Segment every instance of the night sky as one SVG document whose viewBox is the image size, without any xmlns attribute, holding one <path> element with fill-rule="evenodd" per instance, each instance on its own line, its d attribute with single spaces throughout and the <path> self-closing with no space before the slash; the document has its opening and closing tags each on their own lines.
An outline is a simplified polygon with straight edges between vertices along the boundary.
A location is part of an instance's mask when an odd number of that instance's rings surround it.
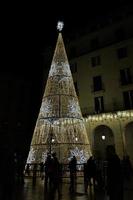
<svg viewBox="0 0 133 200">
<path fill-rule="evenodd" d="M 16 3 L 11 2 L 10 4 L 3 5 L 2 10 L 1 32 L 2 34 L 3 52 L 5 57 L 4 59 L 6 67 L 6 72 L 8 67 L 9 71 L 21 73 L 25 74 L 25 70 L 35 73 L 37 69 L 37 65 L 39 67 L 40 58 L 40 54 L 46 46 L 51 46 L 55 47 L 57 37 L 57 33 L 56 26 L 58 20 L 63 20 L 65 25 L 63 32 L 64 37 L 72 32 L 76 32 L 86 26 L 89 26 L 90 21 L 95 18 L 105 18 L 109 11 L 118 8 L 122 5 L 128 4 L 128 0 L 108 0 L 78 1 L 56 1 L 57 3 L 50 1 L 33 2 L 29 3 L 24 1 Z"/>
</svg>

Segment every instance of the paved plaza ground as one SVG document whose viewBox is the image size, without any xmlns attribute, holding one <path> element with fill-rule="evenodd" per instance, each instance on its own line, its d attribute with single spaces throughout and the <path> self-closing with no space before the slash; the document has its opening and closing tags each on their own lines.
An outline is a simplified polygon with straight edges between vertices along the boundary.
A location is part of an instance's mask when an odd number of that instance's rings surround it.
<svg viewBox="0 0 133 200">
<path fill-rule="evenodd" d="M 44 180 L 42 180 L 39 178 L 37 178 L 36 183 L 37 184 L 33 185 L 32 180 L 32 178 L 25 178 L 25 182 L 24 185 L 18 185 L 16 188 L 14 196 L 14 200 L 58 200 L 56 199 L 65 200 L 105 200 L 105 191 L 96 189 L 95 192 L 93 186 L 90 189 L 88 186 L 88 190 L 87 193 L 85 193 L 84 188 L 84 182 L 82 177 L 81 177 L 77 179 L 76 191 L 73 193 L 72 194 L 69 190 L 70 184 L 69 178 L 64 178 L 62 184 L 61 191 L 61 195 L 58 194 L 58 191 L 54 192 L 49 190 L 45 190 L 44 184 Z M 133 180 L 124 184 L 124 200 L 132 200 L 133 198 Z"/>
</svg>

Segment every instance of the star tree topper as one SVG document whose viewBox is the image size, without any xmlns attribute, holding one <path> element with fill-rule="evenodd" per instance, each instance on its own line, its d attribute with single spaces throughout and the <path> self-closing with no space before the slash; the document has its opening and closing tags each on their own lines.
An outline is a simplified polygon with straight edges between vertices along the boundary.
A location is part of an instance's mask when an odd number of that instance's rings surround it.
<svg viewBox="0 0 133 200">
<path fill-rule="evenodd" d="M 57 26 L 57 30 L 62 31 L 64 24 L 62 21 L 58 21 Z"/>
</svg>

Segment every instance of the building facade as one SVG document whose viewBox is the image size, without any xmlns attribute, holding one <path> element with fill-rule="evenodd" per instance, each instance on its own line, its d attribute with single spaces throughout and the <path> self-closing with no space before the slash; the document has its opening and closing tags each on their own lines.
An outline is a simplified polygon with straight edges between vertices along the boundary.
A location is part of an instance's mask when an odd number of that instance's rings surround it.
<svg viewBox="0 0 133 200">
<path fill-rule="evenodd" d="M 115 145 L 116 151 L 121 158 L 125 155 L 128 154 L 133 163 L 133 154 L 132 156 L 133 148 L 133 30 L 132 26 L 133 22 L 133 16 L 129 8 L 119 12 L 119 15 L 114 13 L 110 18 L 107 18 L 107 22 L 103 26 L 102 22 L 93 26 L 93 30 L 91 29 L 85 34 L 76 38 L 68 46 L 69 55 L 71 56 L 70 63 L 76 90 L 78 95 L 82 112 L 84 116 L 89 138 L 91 142 L 92 151 L 96 157 L 97 156 L 105 157 L 105 149 L 107 145 Z"/>
</svg>

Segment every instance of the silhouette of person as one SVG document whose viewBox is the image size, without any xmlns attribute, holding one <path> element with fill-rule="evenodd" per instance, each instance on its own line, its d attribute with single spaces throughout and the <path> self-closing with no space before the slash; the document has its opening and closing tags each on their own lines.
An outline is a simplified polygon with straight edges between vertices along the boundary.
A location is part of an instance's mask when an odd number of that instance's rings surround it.
<svg viewBox="0 0 133 200">
<path fill-rule="evenodd" d="M 42 161 L 40 164 L 40 176 L 43 181 L 44 176 L 43 172 L 44 174 L 44 163 Z"/>
<path fill-rule="evenodd" d="M 96 170 L 96 166 L 95 161 L 92 155 L 87 161 L 86 168 L 86 177 L 87 175 L 86 180 L 85 187 L 85 191 L 87 191 L 88 185 L 89 183 L 90 187 L 92 185 L 91 180 L 93 180 L 93 184 L 95 185 Z"/>
<path fill-rule="evenodd" d="M 51 187 L 52 182 L 53 168 L 53 163 L 51 162 L 53 162 L 50 154 L 48 154 L 44 164 L 45 176 L 45 188 L 47 189 L 48 182 Z"/>
<path fill-rule="evenodd" d="M 52 158 L 53 162 L 52 161 L 53 169 L 53 177 L 52 175 L 53 189 L 56 190 L 57 188 L 59 196 L 60 194 L 60 174 L 61 176 L 60 168 L 60 164 L 57 157 L 55 151 L 52 155 L 53 159 Z"/>
<path fill-rule="evenodd" d="M 109 196 L 110 200 L 119 200 L 117 199 L 122 200 L 123 198 L 123 193 L 122 174 L 121 163 L 120 159 L 117 154 L 116 155 L 115 149 L 113 145 L 108 145 L 110 146 L 107 146 L 106 150 L 107 166 L 107 193 Z"/>
<path fill-rule="evenodd" d="M 28 163 L 27 162 L 25 170 L 25 174 L 28 174 L 26 175 L 30 176 L 30 164 Z"/>
<path fill-rule="evenodd" d="M 88 182 L 87 177 L 87 163 L 84 163 L 84 172 L 83 170 L 84 174 L 84 183 L 86 189 L 87 180 Z"/>
<path fill-rule="evenodd" d="M 17 180 L 19 184 L 24 184 L 24 159 L 22 154 L 20 153 L 22 152 L 17 152 L 16 155 L 16 166 L 17 176 Z"/>
<path fill-rule="evenodd" d="M 125 155 L 123 158 L 122 162 L 123 172 L 124 179 L 128 181 L 129 180 L 132 178 L 133 174 L 133 169 L 130 159 L 128 155 Z"/>
<path fill-rule="evenodd" d="M 77 160 L 75 156 L 73 156 L 70 161 L 69 163 L 70 177 L 70 188 L 69 188 L 71 192 L 74 192 L 75 190 L 76 183 L 76 179 L 77 165 Z"/>
<path fill-rule="evenodd" d="M 97 157 L 96 161 L 95 159 L 96 167 L 96 178 L 98 189 L 102 189 L 104 186 L 103 170 L 103 165 L 104 167 L 102 159 L 99 157 Z"/>
<path fill-rule="evenodd" d="M 32 182 L 34 186 L 36 185 L 36 181 L 37 169 L 37 163 L 34 163 L 33 168 L 33 180 L 32 181 L 34 182 Z"/>
</svg>

